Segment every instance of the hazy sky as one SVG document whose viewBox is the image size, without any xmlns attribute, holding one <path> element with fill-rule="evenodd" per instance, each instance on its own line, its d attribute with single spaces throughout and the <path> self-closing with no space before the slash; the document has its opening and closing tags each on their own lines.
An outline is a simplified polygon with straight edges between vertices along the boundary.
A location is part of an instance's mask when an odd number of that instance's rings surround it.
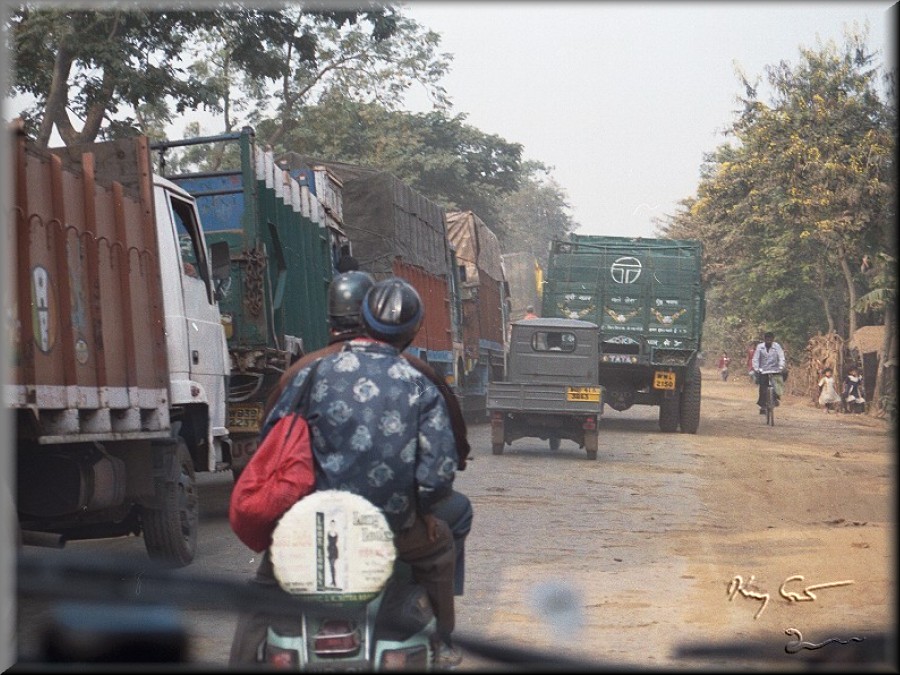
<svg viewBox="0 0 900 675">
<path fill-rule="evenodd" d="M 703 154 L 727 141 L 722 132 L 732 120 L 742 88 L 734 70 L 738 65 L 749 78 L 764 77 L 764 68 L 784 60 L 797 65 L 801 46 L 815 48 L 820 40 L 842 43 L 844 27 L 869 26 L 869 46 L 888 59 L 888 41 L 895 36 L 888 9 L 893 2 L 742 2 L 716 1 L 696 2 L 529 1 L 507 2 L 410 0 L 404 4 L 412 18 L 442 35 L 441 50 L 453 54 L 452 70 L 443 82 L 453 101 L 452 114 L 466 113 L 468 123 L 483 131 L 523 145 L 525 157 L 553 166 L 553 176 L 567 193 L 572 216 L 584 234 L 654 236 L 653 218 L 674 213 L 679 200 L 695 194 Z M 425 110 L 421 90 L 408 99 L 415 110 Z"/>
<path fill-rule="evenodd" d="M 554 167 L 553 175 L 566 192 L 581 234 L 654 236 L 652 218 L 673 213 L 679 200 L 695 193 L 702 156 L 727 140 L 722 134 L 738 107 L 735 97 L 743 91 L 735 71 L 736 64 L 751 78 L 764 75 L 764 67 L 784 60 L 797 65 L 801 46 L 816 48 L 817 38 L 842 44 L 844 26 L 869 24 L 869 46 L 888 58 L 887 40 L 895 38 L 887 2 L 626 2 L 439 2 L 415 0 L 408 3 L 410 17 L 442 35 L 442 50 L 454 54 L 452 70 L 444 83 L 453 101 L 453 113 L 466 113 L 469 125 L 524 146 L 524 156 Z"/>
</svg>

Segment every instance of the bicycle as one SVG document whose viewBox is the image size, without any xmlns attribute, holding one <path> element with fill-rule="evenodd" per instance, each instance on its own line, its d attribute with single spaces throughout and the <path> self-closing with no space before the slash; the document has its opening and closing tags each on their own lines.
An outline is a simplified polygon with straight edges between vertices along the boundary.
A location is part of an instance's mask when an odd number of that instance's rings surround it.
<svg viewBox="0 0 900 675">
<path fill-rule="evenodd" d="M 780 371 L 773 371 L 771 372 L 758 372 L 758 376 L 767 378 L 765 398 L 764 401 L 765 405 L 766 421 L 767 425 L 774 426 L 774 410 L 777 404 L 775 392 L 775 381 L 772 375 L 778 375 Z"/>
</svg>

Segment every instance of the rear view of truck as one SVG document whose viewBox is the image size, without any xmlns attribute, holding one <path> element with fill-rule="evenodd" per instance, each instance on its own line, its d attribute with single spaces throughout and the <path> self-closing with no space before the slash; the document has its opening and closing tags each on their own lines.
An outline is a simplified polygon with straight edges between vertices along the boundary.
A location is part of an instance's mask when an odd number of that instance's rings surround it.
<svg viewBox="0 0 900 675">
<path fill-rule="evenodd" d="M 226 453 L 225 390 L 227 359 L 215 285 L 223 251 L 208 252 L 191 196 L 152 173 L 146 137 L 42 151 L 18 133 L 14 152 L 15 204 L 4 240 L 16 261 L 16 287 L 13 301 L 11 378 L 4 388 L 5 405 L 13 410 L 16 427 L 17 510 L 24 543 L 62 545 L 68 540 L 142 534 L 150 556 L 177 567 L 190 563 L 195 555 L 199 510 L 194 471 L 215 471 Z"/>
<path fill-rule="evenodd" d="M 465 414 L 475 422 L 486 416 L 486 396 L 488 382 L 503 379 L 506 350 L 506 330 L 508 305 L 508 287 L 506 283 L 498 238 L 473 211 L 456 211 L 446 213 L 448 237 L 455 250 L 462 275 L 460 281 L 464 354 L 464 368 L 460 374 Z"/>
<path fill-rule="evenodd" d="M 253 129 L 246 127 L 238 133 L 154 143 L 161 173 L 195 198 L 208 242 L 228 244 L 231 272 L 227 284 L 223 284 L 221 305 L 231 364 L 228 397 L 228 428 L 232 440 L 231 469 L 236 478 L 255 451 L 267 398 L 288 366 L 303 354 L 324 347 L 328 339 L 326 293 L 334 272 L 334 264 L 346 239 L 341 231 L 339 183 L 326 195 L 325 175 L 293 175 L 277 164 L 272 151 L 258 146 Z M 206 170 L 175 169 L 175 148 L 196 148 Z M 320 179 L 316 196 L 314 178 Z"/>
<path fill-rule="evenodd" d="M 294 176 L 315 167 L 321 167 L 333 173 L 342 186 L 342 204 L 343 226 L 360 269 L 380 280 L 392 275 L 404 278 L 418 291 L 425 308 L 423 324 L 407 350 L 426 361 L 454 387 L 458 386 L 458 373 L 463 361 L 459 314 L 459 293 L 453 251 L 449 243 L 444 210 L 388 171 L 342 162 L 324 160 L 287 152 L 278 159 Z"/>
<path fill-rule="evenodd" d="M 572 234 L 567 241 L 552 241 L 543 294 L 542 315 L 590 321 L 600 325 L 599 381 L 605 390 L 605 403 L 615 410 L 623 411 L 636 404 L 659 406 L 659 427 L 666 432 L 696 433 L 700 421 L 701 377 L 697 359 L 701 346 L 705 301 L 701 280 L 701 245 L 698 241 L 582 235 Z"/>
</svg>

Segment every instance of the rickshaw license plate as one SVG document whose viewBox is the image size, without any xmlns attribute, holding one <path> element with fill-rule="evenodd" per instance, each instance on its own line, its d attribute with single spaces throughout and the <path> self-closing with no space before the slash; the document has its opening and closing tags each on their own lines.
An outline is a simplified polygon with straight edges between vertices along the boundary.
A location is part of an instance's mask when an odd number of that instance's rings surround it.
<svg viewBox="0 0 900 675">
<path fill-rule="evenodd" d="M 654 374 L 653 388 L 657 389 L 674 390 L 676 387 L 676 377 L 674 372 L 660 371 L 656 371 Z"/>
<path fill-rule="evenodd" d="M 571 401 L 600 402 L 600 387 L 568 387 L 567 396 L 567 400 Z"/>
</svg>

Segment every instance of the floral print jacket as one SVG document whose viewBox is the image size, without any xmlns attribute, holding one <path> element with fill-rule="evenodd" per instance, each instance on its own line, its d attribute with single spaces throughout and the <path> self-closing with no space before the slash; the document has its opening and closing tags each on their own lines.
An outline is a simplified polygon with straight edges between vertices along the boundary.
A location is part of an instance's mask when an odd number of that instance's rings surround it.
<svg viewBox="0 0 900 675">
<path fill-rule="evenodd" d="M 457 455 L 446 404 L 437 388 L 401 356 L 395 347 L 366 338 L 348 341 L 341 350 L 319 360 L 314 374 L 305 416 L 310 428 L 316 471 L 316 489 L 340 489 L 363 496 L 382 510 L 395 533 L 412 525 L 416 513 L 429 514 L 433 504 L 449 494 L 455 477 Z M 299 371 L 283 392 L 267 418 L 262 431 L 262 438 L 279 419 L 291 413 L 290 404 L 312 368 L 308 366 Z"/>
</svg>

